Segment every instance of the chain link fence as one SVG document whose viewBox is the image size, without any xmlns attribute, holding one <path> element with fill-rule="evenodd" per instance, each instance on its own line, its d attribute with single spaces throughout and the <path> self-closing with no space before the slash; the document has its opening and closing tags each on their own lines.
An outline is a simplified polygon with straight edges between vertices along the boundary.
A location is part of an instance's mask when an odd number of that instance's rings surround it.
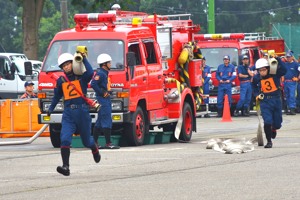
<svg viewBox="0 0 300 200">
<path fill-rule="evenodd" d="M 294 52 L 294 55 L 297 60 L 300 55 L 300 23 L 279 23 L 275 24 L 272 24 L 272 36 L 275 37 L 283 38 L 285 41 L 285 49 L 286 51 L 291 50 Z"/>
</svg>

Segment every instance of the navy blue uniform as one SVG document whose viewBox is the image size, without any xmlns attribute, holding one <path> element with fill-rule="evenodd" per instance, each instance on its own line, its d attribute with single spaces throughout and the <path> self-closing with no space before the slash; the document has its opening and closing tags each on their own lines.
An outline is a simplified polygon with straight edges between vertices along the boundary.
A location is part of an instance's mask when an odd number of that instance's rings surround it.
<svg viewBox="0 0 300 200">
<path fill-rule="evenodd" d="M 89 112 L 89 107 L 85 101 L 77 92 L 73 90 L 68 92 L 71 97 L 66 98 L 67 93 L 64 93 L 63 84 L 69 84 L 64 78 L 60 77 L 56 83 L 56 87 L 54 90 L 54 96 L 51 104 L 49 108 L 49 112 L 52 113 L 59 100 L 64 96 L 64 109 L 62 118 L 61 141 L 61 148 L 66 148 L 70 147 L 72 139 L 72 135 L 75 133 L 79 133 L 82 140 L 84 146 L 90 148 L 94 147 L 95 145 L 94 139 L 91 135 L 91 118 Z M 72 83 L 79 82 L 80 86 L 75 88 L 82 90 L 82 94 L 86 94 L 87 90 L 88 84 L 92 78 L 93 74 L 93 70 L 91 66 L 84 56 L 83 61 L 86 68 L 86 72 L 84 72 L 82 76 L 77 76 L 73 74 L 66 76 Z"/>
<path fill-rule="evenodd" d="M 261 113 L 264 121 L 264 129 L 266 136 L 268 142 L 271 142 L 271 138 L 275 138 L 277 136 L 272 134 L 272 132 L 276 132 L 276 129 L 280 129 L 282 124 L 282 104 L 281 100 L 280 81 L 281 77 L 285 75 L 287 70 L 286 65 L 280 60 L 282 59 L 277 59 L 278 63 L 278 67 L 275 75 L 268 75 L 262 78 L 260 74 L 255 75 L 253 79 L 253 83 L 252 83 L 254 95 L 257 96 L 260 94 L 264 94 L 264 98 L 260 102 Z"/>
<path fill-rule="evenodd" d="M 209 81 L 211 78 L 211 70 L 209 66 L 207 65 L 205 65 L 203 69 L 202 76 L 204 80 L 203 87 L 203 94 L 205 95 L 209 95 Z M 204 100 L 205 104 L 208 104 L 209 102 L 209 98 L 205 98 Z"/>
<path fill-rule="evenodd" d="M 251 81 L 252 77 L 250 76 L 248 72 L 249 66 L 241 65 L 239 66 L 238 67 L 238 74 L 248 75 L 248 77 L 246 78 L 242 78 L 238 76 L 240 81 L 240 99 L 236 107 L 237 110 L 248 109 L 250 105 L 252 94 L 252 90 Z"/>
<path fill-rule="evenodd" d="M 231 106 L 232 98 L 231 88 L 232 86 L 232 81 L 235 79 L 236 75 L 235 69 L 234 65 L 230 64 L 227 65 L 229 66 L 225 66 L 224 64 L 222 64 L 218 66 L 218 68 L 216 72 L 216 77 L 219 82 L 218 90 L 217 103 L 218 110 L 222 110 L 223 108 L 224 97 L 227 93 L 228 97 L 228 100 Z M 229 83 L 221 83 L 220 80 L 225 81 L 229 80 Z"/>
<path fill-rule="evenodd" d="M 98 112 L 98 117 L 96 122 L 95 127 L 102 129 L 106 128 L 110 129 L 112 128 L 112 124 L 111 111 L 112 113 L 111 101 L 110 96 L 105 97 L 109 91 L 109 84 L 108 71 L 102 68 L 101 67 L 93 79 L 91 83 L 92 88 L 95 90 L 96 94 L 97 101 L 102 105 L 100 110 Z"/>
<path fill-rule="evenodd" d="M 296 94 L 297 80 L 293 80 L 293 78 L 298 78 L 299 74 L 298 67 L 298 63 L 294 62 L 287 62 L 285 63 L 287 70 L 287 72 L 284 77 L 284 92 L 288 109 L 295 109 L 296 107 Z"/>
</svg>

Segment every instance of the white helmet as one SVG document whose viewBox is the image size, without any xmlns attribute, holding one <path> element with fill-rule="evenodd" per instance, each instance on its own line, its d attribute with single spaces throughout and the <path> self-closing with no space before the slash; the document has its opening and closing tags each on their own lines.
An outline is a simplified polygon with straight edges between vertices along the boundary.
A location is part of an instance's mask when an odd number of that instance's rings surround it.
<svg viewBox="0 0 300 200">
<path fill-rule="evenodd" d="M 68 53 L 64 53 L 60 55 L 58 59 L 58 65 L 61 69 L 62 68 L 61 65 L 66 62 L 69 61 L 73 61 L 73 57 L 74 58 L 72 54 Z"/>
<path fill-rule="evenodd" d="M 261 58 L 257 60 L 255 64 L 256 69 L 264 68 L 265 67 L 269 67 L 270 66 L 268 60 L 264 58 Z"/>
<path fill-rule="evenodd" d="M 97 58 L 97 62 L 98 64 L 102 64 L 107 62 L 111 62 L 112 60 L 112 58 L 107 54 L 100 54 Z"/>
</svg>

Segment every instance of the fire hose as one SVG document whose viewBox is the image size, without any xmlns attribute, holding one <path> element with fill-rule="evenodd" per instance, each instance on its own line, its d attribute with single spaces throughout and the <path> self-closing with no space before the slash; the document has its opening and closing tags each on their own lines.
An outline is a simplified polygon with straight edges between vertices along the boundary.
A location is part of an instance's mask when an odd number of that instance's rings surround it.
<svg viewBox="0 0 300 200">
<path fill-rule="evenodd" d="M 41 135 L 48 126 L 50 124 L 44 124 L 42 128 L 34 135 L 30 138 L 26 140 L 20 141 L 6 141 L 0 142 L 0 146 L 11 145 L 17 145 L 28 144 L 32 143 L 35 139 Z"/>
</svg>

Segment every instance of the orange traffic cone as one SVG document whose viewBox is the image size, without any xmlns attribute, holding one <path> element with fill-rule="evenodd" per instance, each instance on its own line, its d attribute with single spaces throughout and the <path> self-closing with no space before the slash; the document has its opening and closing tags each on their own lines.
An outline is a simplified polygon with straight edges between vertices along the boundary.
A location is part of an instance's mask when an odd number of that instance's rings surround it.
<svg viewBox="0 0 300 200">
<path fill-rule="evenodd" d="M 220 121 L 225 122 L 232 122 L 231 116 L 229 103 L 228 99 L 228 95 L 226 93 L 225 97 L 223 109 L 223 113 L 222 120 Z"/>
</svg>

